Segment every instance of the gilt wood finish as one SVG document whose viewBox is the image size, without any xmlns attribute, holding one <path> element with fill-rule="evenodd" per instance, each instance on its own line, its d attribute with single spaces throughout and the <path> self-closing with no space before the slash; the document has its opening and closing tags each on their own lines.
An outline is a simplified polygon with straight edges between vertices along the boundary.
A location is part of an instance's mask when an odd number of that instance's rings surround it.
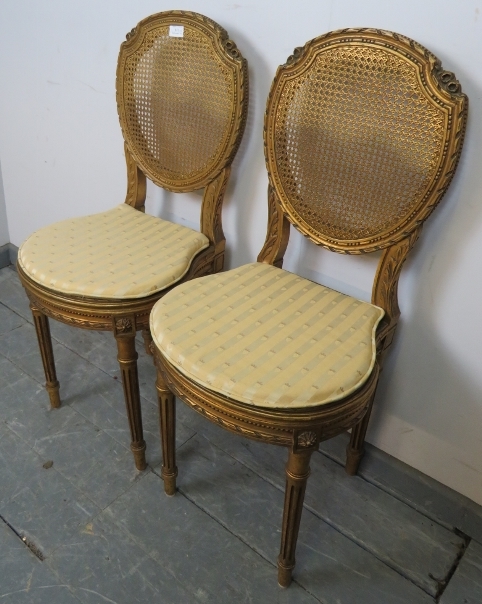
<svg viewBox="0 0 482 604">
<path fill-rule="evenodd" d="M 18 272 L 30 300 L 46 376 L 46 386 L 53 407 L 60 407 L 59 384 L 56 377 L 48 317 L 84 329 L 112 331 L 117 341 L 119 362 L 131 435 L 131 445 L 137 469 L 143 470 L 146 466 L 135 345 L 135 332 L 142 330 L 147 351 L 150 345 L 149 314 L 155 302 L 178 284 L 193 278 L 219 271 L 223 268 L 225 243 L 221 217 L 222 204 L 232 161 L 239 146 L 246 122 L 248 94 L 247 63 L 223 29 L 213 21 L 196 13 L 181 11 L 170 11 L 151 16 L 139 23 L 127 36 L 127 41 L 121 45 L 117 70 L 117 97 L 119 118 L 125 141 L 124 146 L 127 170 L 127 191 L 125 203 L 140 211 L 145 209 L 146 175 L 157 184 L 172 191 L 192 191 L 204 187 L 200 226 L 211 244 L 194 258 L 186 275 L 177 283 L 155 294 L 140 298 L 111 299 L 65 294 L 43 286 L 35 281 L 18 266 Z M 192 69 L 196 69 L 202 78 L 204 67 L 212 70 L 207 76 L 225 82 L 230 92 L 230 97 L 223 96 L 218 104 L 218 112 L 228 117 L 215 133 L 219 137 L 215 155 L 206 161 L 202 157 L 190 156 L 191 163 L 200 162 L 200 167 L 193 169 L 194 175 L 172 172 L 169 178 L 152 168 L 153 154 L 148 157 L 136 146 L 132 126 L 147 105 L 142 93 L 146 87 L 143 81 L 139 98 L 125 93 L 126 89 L 135 91 L 136 72 L 126 66 L 134 53 L 137 61 L 142 59 L 159 37 L 168 45 L 172 42 L 167 33 L 171 24 L 183 24 L 187 39 L 194 39 L 197 45 L 191 52 Z M 177 39 L 169 56 L 174 63 L 183 54 Z M 176 76 L 181 87 L 179 97 L 183 94 L 183 78 L 189 80 L 191 72 L 178 72 Z M 153 108 L 149 128 L 155 128 L 158 117 Z M 221 77 L 215 74 L 216 65 L 222 70 Z M 154 68 L 158 77 L 163 64 Z M 216 103 L 217 99 L 212 94 L 211 102 Z M 204 116 L 198 117 L 202 127 Z M 163 122 L 171 124 L 169 116 Z M 162 164 L 163 156 L 157 162 Z M 151 41 L 145 45 L 147 37 Z"/>
<path fill-rule="evenodd" d="M 446 191 L 455 172 L 460 155 L 465 131 L 468 102 L 453 74 L 442 69 L 440 61 L 430 52 L 412 40 L 395 33 L 372 29 L 347 29 L 332 32 L 308 42 L 303 48 L 298 48 L 285 64 L 279 68 L 269 94 L 265 119 L 264 137 L 266 162 L 269 178 L 285 215 L 296 228 L 316 244 L 340 253 L 356 254 L 384 249 L 406 238 L 429 216 Z M 361 218 L 352 230 L 358 234 L 353 237 L 330 237 L 329 226 L 308 215 L 302 217 L 296 206 L 300 196 L 291 192 L 289 184 L 302 183 L 293 164 L 293 173 L 287 174 L 280 156 L 291 151 L 289 136 L 303 137 L 303 133 L 289 132 L 289 120 L 283 117 L 286 108 L 311 69 L 316 70 L 316 60 L 328 54 L 327 63 L 338 49 L 348 49 L 352 52 L 343 60 L 355 59 L 368 61 L 372 53 L 389 56 L 395 63 L 380 66 L 380 71 L 406 64 L 408 75 L 417 80 L 420 99 L 414 100 L 413 115 L 419 107 L 433 114 L 427 117 L 427 127 L 443 127 L 443 137 L 434 154 L 427 184 L 417 192 L 404 212 L 399 216 L 394 202 L 389 198 L 384 200 L 393 210 L 394 219 L 388 228 L 381 227 L 370 236 L 364 236 L 364 224 Z M 383 153 L 383 145 L 404 142 L 404 150 L 411 150 L 410 141 L 402 134 L 387 132 L 374 134 L 372 144 L 378 144 L 379 161 Z M 343 127 L 350 116 L 341 107 L 338 114 L 329 114 L 332 121 L 322 125 L 328 130 L 334 123 Z M 354 120 L 362 121 L 370 128 L 378 124 L 359 111 L 353 115 Z M 341 182 L 319 182 L 319 189 L 340 191 Z M 387 98 L 381 100 L 385 103 L 405 102 L 408 97 L 394 98 L 394 92 L 387 87 Z M 316 110 L 307 100 L 302 110 L 305 114 L 310 112 L 320 119 L 323 108 Z M 371 71 L 368 67 L 361 78 L 352 77 L 351 84 L 360 88 L 364 86 L 363 78 Z M 315 121 L 303 123 L 304 114 L 297 125 L 300 129 L 315 126 Z M 425 168 L 413 152 L 414 169 Z M 334 87 L 338 98 L 348 95 L 348 91 Z M 360 201 L 355 197 L 349 200 L 355 209 Z M 355 140 L 368 150 L 367 140 Z M 283 118 L 286 131 L 280 132 L 282 127 L 279 122 Z M 312 198 L 305 203 L 315 209 Z M 435 113 L 440 119 L 440 124 L 436 124 Z M 356 175 L 362 180 L 366 176 L 361 173 Z M 351 108 L 359 110 L 359 102 Z M 366 205 L 367 214 L 372 207 Z M 361 131 L 366 137 L 370 132 Z M 331 97 L 327 92 L 324 99 Z M 394 180 L 393 186 L 400 184 Z M 340 178 L 342 171 L 336 177 Z"/>
<path fill-rule="evenodd" d="M 247 64 L 225 30 L 207 17 L 187 11 L 170 11 L 150 16 L 139 23 L 127 36 L 127 40 L 122 44 L 118 62 L 116 87 L 119 118 L 125 141 L 136 164 L 155 184 L 172 191 L 185 192 L 207 187 L 223 167 L 230 165 L 239 146 L 246 122 L 248 89 Z M 210 148 L 193 148 L 189 141 L 182 141 L 182 120 L 172 114 L 159 123 L 161 134 L 175 140 L 182 150 L 182 157 L 171 157 L 155 151 L 163 144 L 149 126 L 157 109 L 155 103 L 169 102 L 168 96 L 174 83 L 174 96 L 183 95 L 185 103 L 195 105 L 197 99 L 189 98 L 194 89 L 190 85 L 196 77 L 200 78 L 198 89 L 208 91 L 200 99 L 204 107 L 192 107 L 192 111 L 198 111 L 200 138 L 209 137 L 213 129 L 219 132 L 219 140 Z M 156 54 L 164 63 L 166 81 L 161 78 L 158 71 L 152 69 L 143 81 L 144 62 L 148 65 Z M 184 38 L 193 45 L 185 45 L 180 49 L 175 48 L 184 39 L 169 37 L 169 27 L 173 24 L 185 26 Z M 218 95 L 229 81 L 229 106 L 225 102 L 221 113 Z M 186 79 L 179 83 L 179 69 L 189 70 Z M 153 94 L 150 108 L 146 109 L 149 93 Z M 210 121 L 212 112 L 219 120 Z M 162 91 L 157 89 L 162 83 L 166 86 Z M 195 52 L 202 47 L 206 52 Z M 146 86 L 151 88 L 146 94 Z"/>
<path fill-rule="evenodd" d="M 280 556 L 278 560 L 278 581 L 284 587 L 290 584 L 295 561 L 295 550 L 311 456 L 322 441 L 352 427 L 352 436 L 347 452 L 347 473 L 356 473 L 363 451 L 363 444 L 383 358 L 392 340 L 400 313 L 397 296 L 398 282 L 403 264 L 421 232 L 423 223 L 439 202 L 451 181 L 461 153 L 467 114 L 467 100 L 453 74 L 443 70 L 439 60 L 419 44 L 398 34 L 372 29 L 348 29 L 326 34 L 297 49 L 278 70 L 268 98 L 264 131 L 265 155 L 269 179 L 268 198 L 268 229 L 265 243 L 257 259 L 281 268 L 289 237 L 290 223 L 316 244 L 338 253 L 357 254 L 383 250 L 373 284 L 372 303 L 383 308 L 386 314 L 378 327 L 376 337 L 376 362 L 371 374 L 361 388 L 344 399 L 314 408 L 273 409 L 247 405 L 221 395 L 189 379 L 153 346 L 157 368 L 166 489 L 169 494 L 174 493 L 177 470 L 175 459 L 173 398 L 168 389 L 209 420 L 232 432 L 257 440 L 289 447 Z M 363 102 L 371 107 L 364 77 L 370 75 L 371 59 L 380 66 L 377 87 L 388 85 L 391 96 L 382 94 L 381 98 L 405 107 L 413 105 L 415 124 L 419 119 L 417 102 L 428 117 L 420 159 L 405 132 L 377 132 L 377 115 L 364 135 L 366 139 L 356 140 L 356 153 L 349 149 L 351 141 L 345 141 L 344 120 L 357 124 L 365 114 L 340 112 L 325 122 L 322 103 L 314 102 L 307 107 L 301 92 L 303 81 L 321 74 L 314 89 L 347 80 L 349 84 L 343 93 L 354 95 L 353 105 L 358 111 Z M 382 147 L 381 159 L 373 156 L 370 167 L 375 191 L 377 175 L 387 185 L 383 170 L 388 168 L 396 175 L 400 163 L 397 151 L 406 159 L 408 173 L 400 176 L 408 185 L 388 181 L 388 187 L 398 188 L 396 196 L 376 199 L 374 204 L 381 203 L 384 211 L 393 204 L 393 217 L 373 228 L 376 207 L 369 208 L 359 194 L 342 202 L 342 214 L 357 218 L 345 230 L 353 235 L 335 238 L 329 232 L 343 229 L 318 212 L 316 203 L 326 194 L 336 200 L 337 194 L 367 177 L 356 156 L 370 155 L 370 144 Z M 348 184 L 342 172 L 306 183 L 298 144 L 303 137 L 328 139 L 333 124 L 340 127 L 340 154 L 344 143 L 349 152 L 352 170 Z M 318 71 L 320 55 L 340 50 L 346 55 L 359 56 L 354 62 L 346 61 L 339 64 L 340 73 Z M 411 183 L 410 169 L 424 167 L 418 190 L 411 190 L 409 199 L 400 199 Z M 314 174 L 321 155 L 308 145 L 305 163 Z M 399 84 L 399 73 L 392 65 L 398 65 L 408 85 L 408 91 L 392 94 Z M 328 105 L 335 110 L 343 104 L 330 98 Z M 367 224 L 362 223 L 364 211 L 367 216 Z"/>
</svg>

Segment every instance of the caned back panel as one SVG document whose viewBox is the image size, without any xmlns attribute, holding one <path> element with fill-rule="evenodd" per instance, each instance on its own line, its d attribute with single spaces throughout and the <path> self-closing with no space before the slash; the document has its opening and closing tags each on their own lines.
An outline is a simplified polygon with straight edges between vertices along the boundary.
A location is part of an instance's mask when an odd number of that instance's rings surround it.
<svg viewBox="0 0 482 604">
<path fill-rule="evenodd" d="M 120 119 L 124 137 L 131 153 L 143 171 L 157 184 L 173 190 L 192 190 L 206 185 L 228 162 L 236 151 L 243 128 L 246 109 L 243 89 L 246 67 L 245 62 L 223 29 L 212 21 L 197 14 L 173 11 L 152 16 L 138 24 L 121 48 L 117 76 L 117 97 Z M 183 25 L 182 38 L 170 35 L 170 25 Z"/>
<path fill-rule="evenodd" d="M 406 235 L 414 226 L 421 211 L 436 203 L 442 195 L 436 190 L 449 184 L 443 183 L 448 166 L 447 148 L 457 135 L 456 108 L 447 91 L 438 90 L 432 75 L 438 60 L 422 47 L 389 33 L 378 35 L 373 39 L 355 30 L 351 36 L 335 32 L 311 42 L 278 71 L 268 102 L 265 131 L 268 170 L 284 209 L 291 221 L 314 240 L 338 251 L 369 251 L 387 246 Z M 455 106 L 463 96 L 458 91 Z M 457 126 L 463 130 L 465 123 L 463 119 Z"/>
</svg>

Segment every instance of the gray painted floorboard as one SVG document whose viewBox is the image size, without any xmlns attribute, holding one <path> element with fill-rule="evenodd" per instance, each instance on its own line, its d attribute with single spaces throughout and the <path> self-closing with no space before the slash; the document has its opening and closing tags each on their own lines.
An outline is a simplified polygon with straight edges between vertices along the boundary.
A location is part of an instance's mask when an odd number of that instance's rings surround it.
<svg viewBox="0 0 482 604">
<path fill-rule="evenodd" d="M 464 540 L 371 484 L 357 477 L 351 478 L 346 475 L 342 467 L 320 454 L 315 454 L 312 458 L 311 468 L 312 472 L 305 497 L 305 505 L 324 521 L 431 594 L 435 597 L 439 584 L 431 577 L 442 578 L 447 576 L 457 555 L 464 544 Z M 206 436 L 234 458 L 282 490 L 284 489 L 284 477 L 283 468 L 286 461 L 286 452 L 279 448 L 235 437 L 213 425 Z M 179 485 L 182 484 L 182 465 L 178 464 L 180 471 Z"/>
<path fill-rule="evenodd" d="M 480 604 L 482 601 L 482 547 L 477 543 L 471 542 L 461 561 L 440 601 L 440 604 Z"/>
<path fill-rule="evenodd" d="M 87 332 L 51 322 L 63 407 L 50 411 L 28 302 L 14 270 L 0 269 L 0 552 L 0 603 L 25 604 L 170 602 L 325 604 L 426 604 L 437 601 L 443 604 L 473 604 L 482 602 L 482 509 L 477 505 L 370 446 L 357 478 L 346 477 L 342 465 L 345 434 L 322 445 L 322 452 L 314 455 L 299 539 L 295 581 L 287 591 L 277 587 L 276 564 L 283 501 L 285 450 L 236 437 L 214 426 L 179 402 L 177 431 L 179 491 L 174 498 L 165 497 L 159 475 L 160 456 L 154 368 L 139 339 L 139 370 L 149 469 L 141 474 L 134 469 L 113 335 Z"/>
</svg>

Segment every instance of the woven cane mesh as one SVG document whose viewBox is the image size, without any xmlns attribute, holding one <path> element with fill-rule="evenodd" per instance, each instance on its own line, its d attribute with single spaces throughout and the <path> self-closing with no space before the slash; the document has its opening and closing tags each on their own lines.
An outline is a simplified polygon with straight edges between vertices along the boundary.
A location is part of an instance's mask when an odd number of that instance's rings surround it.
<svg viewBox="0 0 482 604">
<path fill-rule="evenodd" d="M 204 175 L 219 158 L 229 138 L 232 113 L 234 86 L 233 72 L 223 64 L 214 49 L 212 40 L 204 33 L 185 25 L 183 37 L 169 37 L 169 24 L 147 32 L 140 47 L 125 62 L 123 91 L 128 142 L 135 154 L 142 159 L 150 175 L 154 174 L 162 181 L 182 181 L 195 179 L 197 175 Z"/>
<path fill-rule="evenodd" d="M 374 236 L 400 223 L 423 198 L 436 172 L 444 142 L 444 112 L 422 92 L 416 66 L 391 52 L 371 47 L 351 46 L 330 48 L 319 54 L 308 71 L 285 84 L 277 110 L 275 144 L 278 174 L 285 195 L 296 214 L 318 233 L 337 240 L 356 240 Z"/>
</svg>

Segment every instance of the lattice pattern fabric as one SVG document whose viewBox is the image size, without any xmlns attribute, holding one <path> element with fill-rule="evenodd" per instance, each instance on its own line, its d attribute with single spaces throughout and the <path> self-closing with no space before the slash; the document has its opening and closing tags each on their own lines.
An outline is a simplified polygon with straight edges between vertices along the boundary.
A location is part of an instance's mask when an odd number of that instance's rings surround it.
<svg viewBox="0 0 482 604">
<path fill-rule="evenodd" d="M 374 337 L 377 326 L 384 314 L 383 310 L 267 264 L 257 263 L 180 285 L 157 302 L 151 314 L 151 331 L 155 343 L 164 356 L 190 379 L 214 391 L 248 404 L 274 408 L 315 406 L 342 398 L 362 385 L 373 370 L 376 352 Z"/>
<path fill-rule="evenodd" d="M 281 184 L 295 211 L 310 227 L 333 239 L 350 240 L 374 236 L 400 223 L 423 197 L 438 167 L 439 153 L 444 141 L 445 112 L 422 91 L 416 66 L 386 50 L 352 44 L 341 48 L 331 47 L 318 54 L 310 71 L 286 82 L 280 101 L 275 145 Z"/>
<path fill-rule="evenodd" d="M 195 255 L 210 245 L 207 237 L 191 229 L 143 213 L 123 203 L 114 209 L 94 215 L 66 220 L 50 225 L 32 234 L 19 249 L 18 261 L 20 266 L 34 281 L 60 292 L 103 298 L 141 298 L 162 290 L 180 280 L 188 270 Z"/>
<path fill-rule="evenodd" d="M 152 171 L 166 179 L 187 179 L 205 171 L 216 158 L 229 134 L 234 98 L 233 74 L 215 53 L 211 40 L 198 30 L 186 25 L 183 37 L 169 37 L 169 25 L 146 32 L 142 45 L 127 59 L 125 63 L 123 96 L 126 107 L 127 138 L 131 147 L 147 164 Z"/>
</svg>

